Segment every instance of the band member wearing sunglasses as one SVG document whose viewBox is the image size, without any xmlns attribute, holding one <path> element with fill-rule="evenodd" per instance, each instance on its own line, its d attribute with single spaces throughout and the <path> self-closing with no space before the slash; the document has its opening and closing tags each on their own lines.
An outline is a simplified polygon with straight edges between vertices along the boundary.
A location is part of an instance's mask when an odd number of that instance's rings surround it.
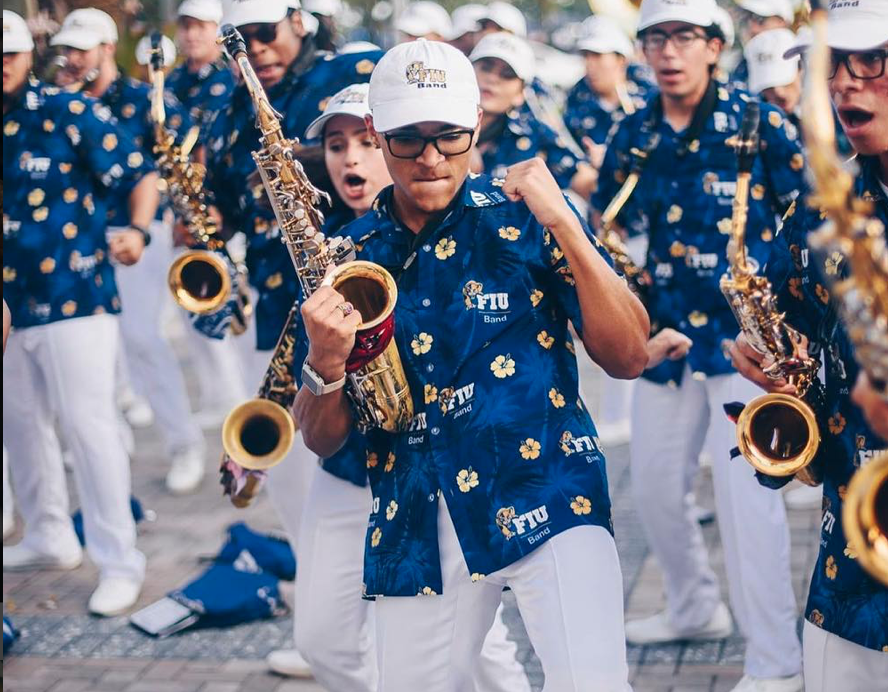
<svg viewBox="0 0 888 692">
<path fill-rule="evenodd" d="M 571 322 L 590 355 L 611 375 L 635 378 L 647 362 L 645 343 L 649 325 L 643 307 L 614 272 L 543 162 L 535 158 L 509 168 L 505 180 L 469 174 L 470 155 L 478 137 L 480 95 L 469 59 L 447 44 L 421 40 L 392 48 L 381 60 L 371 79 L 369 128 L 393 180 L 368 213 L 342 231 L 361 246 L 359 257 L 392 268 L 399 284 L 394 334 L 406 371 L 416 413 L 411 429 L 399 434 L 370 430 L 361 462 L 368 470 L 373 498 L 365 542 L 364 593 L 376 599 L 377 642 L 381 691 L 470 689 L 484 638 L 493 621 L 505 586 L 511 587 L 545 674 L 547 690 L 629 690 L 623 630 L 621 574 L 613 540 L 604 460 L 591 419 L 578 398 L 576 359 L 567 321 Z M 356 453 L 346 442 L 354 426 L 353 414 L 341 384 L 361 316 L 337 291 L 323 286 L 302 305 L 307 358 L 303 369 L 312 373 L 316 384 L 302 386 L 294 408 L 308 446 L 324 458 Z"/>
<path fill-rule="evenodd" d="M 251 330 L 237 341 L 247 349 L 244 369 L 249 382 L 260 383 L 289 311 L 298 296 L 298 282 L 288 253 L 282 242 L 263 188 L 258 180 L 252 153 L 260 148 L 252 102 L 245 86 L 236 88 L 228 107 L 219 113 L 212 127 L 208 157 L 209 184 L 226 229 L 243 231 L 247 239 L 246 260 L 251 284 L 255 292 L 255 318 Z M 367 81 L 380 55 L 379 51 L 335 56 L 318 52 L 304 29 L 300 12 L 291 9 L 286 0 L 239 0 L 227 3 L 223 23 L 235 25 L 244 37 L 250 62 L 276 110 L 281 114 L 284 136 L 301 137 L 311 122 L 320 115 L 330 97 L 349 84 Z M 267 486 L 276 511 L 291 541 L 296 544 L 312 458 L 298 437 L 289 458 L 271 470 Z M 281 674 L 308 675 L 308 667 L 295 650 L 273 651 L 268 663 Z"/>
<path fill-rule="evenodd" d="M 633 219 L 642 218 L 649 241 L 646 265 L 653 279 L 647 310 L 659 330 L 650 340 L 652 362 L 634 389 L 631 447 L 632 490 L 648 542 L 665 576 L 666 610 L 626 624 L 628 642 L 646 644 L 683 639 L 718 639 L 731 635 L 733 622 L 707 558 L 704 540 L 688 499 L 701 450 L 706 446 L 713 461 L 713 481 L 719 529 L 725 551 L 729 600 L 747 644 L 744 677 L 737 689 L 801 690 L 801 649 L 796 632 L 797 615 L 790 577 L 788 528 L 781 497 L 762 491 L 749 464 L 730 461 L 729 452 L 736 444 L 735 426 L 721 411 L 724 403 L 751 399 L 757 392 L 733 370 L 727 351 L 737 331 L 735 318 L 718 285 L 725 271 L 737 167 L 736 156 L 726 142 L 739 129 L 747 95 L 719 83 L 712 75 L 724 42 L 710 0 L 643 0 L 639 29 L 643 49 L 660 86 L 660 95 L 619 125 L 606 154 L 593 206 L 602 211 L 618 191 L 632 161 L 632 149 L 647 149 L 653 133 L 661 138 L 649 156 L 628 208 Z M 763 104 L 760 129 L 763 145 L 754 167 L 746 239 L 752 260 L 763 266 L 778 220 L 801 189 L 803 160 L 798 141 L 788 135 L 782 113 Z"/>
<path fill-rule="evenodd" d="M 823 516 L 820 527 L 820 549 L 810 584 L 803 631 L 805 684 L 807 692 L 824 692 L 841 689 L 851 692 L 880 689 L 888 678 L 888 588 L 866 574 L 850 546 L 841 520 L 846 488 L 853 474 L 887 447 L 888 402 L 860 372 L 847 332 L 830 301 L 825 282 L 827 273 L 845 274 L 848 259 L 809 251 L 808 236 L 825 222 L 818 208 L 808 208 L 805 198 L 798 200 L 774 244 L 767 274 L 778 291 L 778 309 L 786 312 L 786 321 L 808 338 L 810 350 L 818 350 L 825 367 L 827 431 L 817 461 L 823 468 Z M 854 194 L 872 202 L 874 216 L 888 229 L 888 74 L 885 69 L 888 52 L 888 5 L 881 3 L 830 3 L 827 40 L 832 52 L 829 89 L 841 125 L 858 155 Z M 789 392 L 785 382 L 769 380 L 762 371 L 762 358 L 741 334 L 731 350 L 735 366 L 747 378 L 766 390 Z"/>
</svg>

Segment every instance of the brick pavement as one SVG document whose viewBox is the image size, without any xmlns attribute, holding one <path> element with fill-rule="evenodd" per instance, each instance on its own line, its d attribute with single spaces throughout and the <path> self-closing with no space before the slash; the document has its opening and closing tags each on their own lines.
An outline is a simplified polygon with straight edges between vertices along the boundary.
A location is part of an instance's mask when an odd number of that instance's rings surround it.
<svg viewBox="0 0 888 692">
<path fill-rule="evenodd" d="M 292 644 L 291 621 L 286 617 L 224 630 L 191 631 L 163 640 L 151 639 L 129 626 L 125 617 L 102 620 L 85 614 L 85 604 L 98 574 L 89 561 L 73 572 L 3 573 L 4 608 L 23 635 L 3 663 L 3 689 L 9 692 L 324 692 L 315 682 L 287 680 L 268 673 L 262 660 L 271 650 Z M 220 546 L 226 525 L 243 520 L 260 531 L 278 528 L 271 505 L 263 495 L 251 509 L 240 511 L 221 498 L 214 474 L 209 475 L 198 493 L 187 498 L 173 498 L 162 488 L 166 465 L 155 430 L 137 432 L 137 453 L 133 461 L 134 493 L 157 518 L 139 526 L 139 545 L 148 557 L 148 578 L 138 606 L 147 605 L 174 588 L 182 586 L 204 569 L 203 559 L 213 556 Z M 628 648 L 632 680 L 635 692 L 718 692 L 731 689 L 742 674 L 744 644 L 736 633 L 725 641 Z M 614 504 L 614 520 L 624 577 L 627 616 L 646 616 L 663 607 L 661 575 L 648 552 L 628 491 L 628 458 L 626 446 L 608 451 L 608 470 Z M 817 547 L 817 511 L 789 512 L 792 541 L 793 586 L 801 608 Z M 510 594 L 506 593 L 505 618 L 534 690 L 542 689 L 543 676 Z M 703 529 L 711 558 L 725 592 L 724 565 L 715 525 Z M 700 504 L 711 507 L 711 478 L 705 468 L 697 481 Z M 218 432 L 208 432 L 207 439 L 214 460 L 219 450 Z M 597 375 L 585 364 L 583 376 L 596 383 Z M 283 587 L 285 597 L 293 592 L 290 584 Z M 14 544 L 21 536 L 17 533 L 5 544 Z M 72 507 L 78 506 L 72 483 Z"/>
</svg>

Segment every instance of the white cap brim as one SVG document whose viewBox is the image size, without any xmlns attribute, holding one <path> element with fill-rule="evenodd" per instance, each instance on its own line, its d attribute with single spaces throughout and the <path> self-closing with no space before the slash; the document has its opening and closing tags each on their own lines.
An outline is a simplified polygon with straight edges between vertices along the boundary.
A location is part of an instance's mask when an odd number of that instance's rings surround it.
<svg viewBox="0 0 888 692">
<path fill-rule="evenodd" d="M 582 52 L 589 52 L 601 54 L 615 53 L 631 59 L 634 53 L 630 46 L 619 46 L 616 42 L 605 37 L 595 37 L 593 38 L 585 38 L 578 41 L 576 45 L 576 50 Z"/>
<path fill-rule="evenodd" d="M 92 32 L 77 29 L 63 30 L 50 39 L 50 46 L 63 46 L 85 51 L 94 48 L 102 43 L 101 37 Z"/>
<path fill-rule="evenodd" d="M 749 91 L 754 94 L 760 93 L 766 89 L 787 85 L 793 82 L 797 77 L 799 73 L 797 62 L 796 60 L 784 60 L 785 64 L 778 65 L 773 65 L 767 69 L 763 75 L 756 74 L 751 69 L 748 82 Z"/>
<path fill-rule="evenodd" d="M 325 113 L 314 120 L 307 128 L 305 134 L 305 140 L 311 140 L 316 139 L 322 136 L 324 128 L 327 122 L 336 117 L 341 115 L 350 116 L 363 122 L 365 113 L 363 112 L 350 112 L 346 110 L 340 110 L 335 112 Z"/>
<path fill-rule="evenodd" d="M 276 0 L 259 0 L 252 2 L 234 2 L 229 4 L 223 17 L 223 23 L 238 27 L 250 24 L 276 24 L 281 21 L 287 16 L 289 9 L 287 3 Z"/>
<path fill-rule="evenodd" d="M 419 17 L 406 17 L 398 20 L 395 25 L 396 30 L 407 35 L 418 38 L 426 36 L 434 31 L 426 21 Z"/>
<path fill-rule="evenodd" d="M 12 36 L 8 35 L 4 35 L 3 42 L 3 50 L 4 54 L 9 53 L 22 53 L 31 52 L 34 48 L 33 39 L 28 35 L 18 35 Z"/>
<path fill-rule="evenodd" d="M 682 22 L 696 26 L 704 27 L 708 27 L 712 25 L 713 21 L 712 17 L 701 17 L 701 13 L 694 8 L 684 7 L 667 7 L 658 12 L 655 12 L 645 19 L 643 23 L 639 23 L 637 31 L 641 32 L 658 24 L 669 22 Z"/>
<path fill-rule="evenodd" d="M 847 51 L 864 51 L 879 48 L 888 41 L 888 28 L 871 21 L 843 21 L 841 22 L 830 22 L 827 27 L 827 44 L 832 49 Z M 800 33 L 798 43 L 784 53 L 784 58 L 791 58 L 802 54 L 810 48 L 812 40 L 812 35 L 809 31 L 804 34 Z"/>
<path fill-rule="evenodd" d="M 379 103 L 372 111 L 373 122 L 375 130 L 382 133 L 424 122 L 440 122 L 464 128 L 475 128 L 478 123 L 478 104 L 474 101 L 467 99 L 454 100 L 443 93 L 438 99 L 426 97 L 420 100 L 415 98 Z M 441 117 L 444 113 L 448 117 Z"/>
</svg>

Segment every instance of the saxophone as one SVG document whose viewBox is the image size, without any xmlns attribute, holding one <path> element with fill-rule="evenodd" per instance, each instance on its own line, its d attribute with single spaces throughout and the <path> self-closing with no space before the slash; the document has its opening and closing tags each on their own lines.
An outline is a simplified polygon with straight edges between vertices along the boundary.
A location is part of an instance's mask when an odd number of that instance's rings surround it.
<svg viewBox="0 0 888 692">
<path fill-rule="evenodd" d="M 760 354 L 769 356 L 774 360 L 764 371 L 771 380 L 784 379 L 797 388 L 798 396 L 771 392 L 757 397 L 744 406 L 737 421 L 738 444 L 743 455 L 756 470 L 766 475 L 780 477 L 794 475 L 805 484 L 818 485 L 822 474 L 812 464 L 821 440 L 817 412 L 822 408 L 824 397 L 822 385 L 817 376 L 820 365 L 818 359 L 803 354 L 801 335 L 784 321 L 784 315 L 777 310 L 776 298 L 766 277 L 758 275 L 746 256 L 745 236 L 751 171 L 759 146 L 760 107 L 756 100 L 747 104 L 739 134 L 727 141 L 735 150 L 738 163 L 737 185 L 733 203 L 731 236 L 727 250 L 730 270 L 721 278 L 720 287 L 750 345 Z"/>
<path fill-rule="evenodd" d="M 888 250 L 884 225 L 873 216 L 871 203 L 853 195 L 853 178 L 843 165 L 837 153 L 833 116 L 827 85 L 829 49 L 826 39 L 827 11 L 821 2 L 813 2 L 811 14 L 813 41 L 808 53 L 808 81 L 804 103 L 803 130 L 810 149 L 809 160 L 815 193 L 810 204 L 825 213 L 827 222 L 808 237 L 810 248 L 826 256 L 847 259 L 849 271 L 847 278 L 830 275 L 826 276 L 830 291 L 854 348 L 856 358 L 874 386 L 888 397 Z M 843 507 L 843 528 L 861 566 L 884 584 L 888 586 L 888 451 L 870 461 L 855 472 L 848 486 Z"/>
<path fill-rule="evenodd" d="M 598 238 L 610 254 L 618 271 L 623 274 L 629 287 L 646 307 L 652 282 L 650 274 L 632 260 L 619 232 L 614 227 L 615 220 L 636 189 L 642 172 L 650 156 L 659 144 L 661 138 L 659 133 L 652 132 L 643 148 L 633 148 L 629 151 L 632 158 L 630 171 L 618 192 L 605 209 L 600 220 L 601 232 Z"/>
<path fill-rule="evenodd" d="M 165 126 L 164 85 L 163 61 L 159 32 L 154 32 L 151 37 L 152 43 L 149 71 L 152 84 L 151 116 L 155 131 L 154 151 L 161 176 L 161 186 L 167 192 L 178 217 L 181 218 L 194 242 L 191 248 L 177 257 L 168 271 L 168 284 L 176 302 L 189 312 L 199 315 L 218 315 L 230 324 L 231 333 L 240 334 L 245 331 L 252 312 L 245 267 L 233 261 L 227 251 L 224 240 L 219 237 L 216 221 L 209 215 L 203 186 L 205 171 L 203 166 L 190 160 L 190 154 L 197 141 L 198 128 L 191 128 L 180 147 L 176 144 L 174 132 Z"/>
<path fill-rule="evenodd" d="M 227 25 L 221 28 L 220 42 L 240 68 L 242 78 L 254 104 L 262 149 L 252 153 L 305 297 L 309 297 L 325 282 L 338 291 L 359 311 L 364 320 L 358 329 L 355 348 L 346 366 L 349 380 L 347 391 L 355 411 L 357 425 L 362 431 L 374 426 L 390 432 L 405 430 L 413 419 L 413 402 L 394 338 L 394 309 L 398 291 L 392 275 L 378 264 L 355 260 L 355 247 L 351 239 L 327 239 L 320 230 L 324 221 L 319 205 L 328 196 L 310 183 L 301 164 L 293 156 L 295 141 L 284 137 L 280 122 L 281 116 L 274 110 L 248 59 L 243 38 L 233 26 Z M 263 471 L 283 459 L 289 448 L 294 424 L 289 412 L 297 390 L 292 375 L 296 309 L 294 305 L 257 398 L 235 407 L 223 425 L 223 443 L 230 462 L 248 469 Z"/>
</svg>

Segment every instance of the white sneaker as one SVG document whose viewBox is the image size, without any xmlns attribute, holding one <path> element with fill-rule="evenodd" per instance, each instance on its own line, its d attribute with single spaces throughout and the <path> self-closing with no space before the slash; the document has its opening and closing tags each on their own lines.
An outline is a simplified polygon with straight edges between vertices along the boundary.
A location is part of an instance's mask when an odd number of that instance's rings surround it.
<svg viewBox="0 0 888 692">
<path fill-rule="evenodd" d="M 798 674 L 790 677 L 774 678 L 755 678 L 745 674 L 731 692 L 802 692 L 804 686 L 802 676 Z"/>
<path fill-rule="evenodd" d="M 121 614 L 133 606 L 138 600 L 143 582 L 123 577 L 111 577 L 101 579 L 98 586 L 89 599 L 88 606 L 89 612 L 95 615 L 107 617 Z"/>
<path fill-rule="evenodd" d="M 302 679 L 309 679 L 314 678 L 308 663 L 296 649 L 284 649 L 272 651 L 265 660 L 272 671 L 283 676 Z"/>
<path fill-rule="evenodd" d="M 7 512 L 3 511 L 3 539 L 5 540 L 14 533 L 15 529 L 15 519 L 13 511 Z"/>
<path fill-rule="evenodd" d="M 678 632 L 669 624 L 666 610 L 649 617 L 626 622 L 625 631 L 627 642 L 635 645 L 657 644 L 685 640 L 701 640 L 722 639 L 727 637 L 733 632 L 733 622 L 727 606 L 723 603 L 719 603 L 715 610 L 711 619 L 706 625 L 698 630 L 690 632 Z"/>
<path fill-rule="evenodd" d="M 72 570 L 80 566 L 82 562 L 83 554 L 79 547 L 68 555 L 56 556 L 38 552 L 20 543 L 17 545 L 3 548 L 3 571 L 24 571 L 41 569 Z"/>
<path fill-rule="evenodd" d="M 154 422 L 155 418 L 153 410 L 146 399 L 138 395 L 133 395 L 125 404 L 122 408 L 124 416 L 129 425 L 134 428 L 141 429 L 150 427 Z"/>
<path fill-rule="evenodd" d="M 613 447 L 626 444 L 630 441 L 631 435 L 631 421 L 626 419 L 611 423 L 604 423 L 596 424 L 596 429 L 598 433 L 598 438 L 605 447 Z"/>
<path fill-rule="evenodd" d="M 793 510 L 807 510 L 820 508 L 822 504 L 823 491 L 822 486 L 818 486 L 814 487 L 806 485 L 802 485 L 788 490 L 784 495 L 784 501 L 787 508 Z"/>
<path fill-rule="evenodd" d="M 166 477 L 166 486 L 169 491 L 176 495 L 191 493 L 197 489 L 205 475 L 206 468 L 205 449 L 201 446 L 195 446 L 173 455 L 171 467 Z"/>
</svg>

